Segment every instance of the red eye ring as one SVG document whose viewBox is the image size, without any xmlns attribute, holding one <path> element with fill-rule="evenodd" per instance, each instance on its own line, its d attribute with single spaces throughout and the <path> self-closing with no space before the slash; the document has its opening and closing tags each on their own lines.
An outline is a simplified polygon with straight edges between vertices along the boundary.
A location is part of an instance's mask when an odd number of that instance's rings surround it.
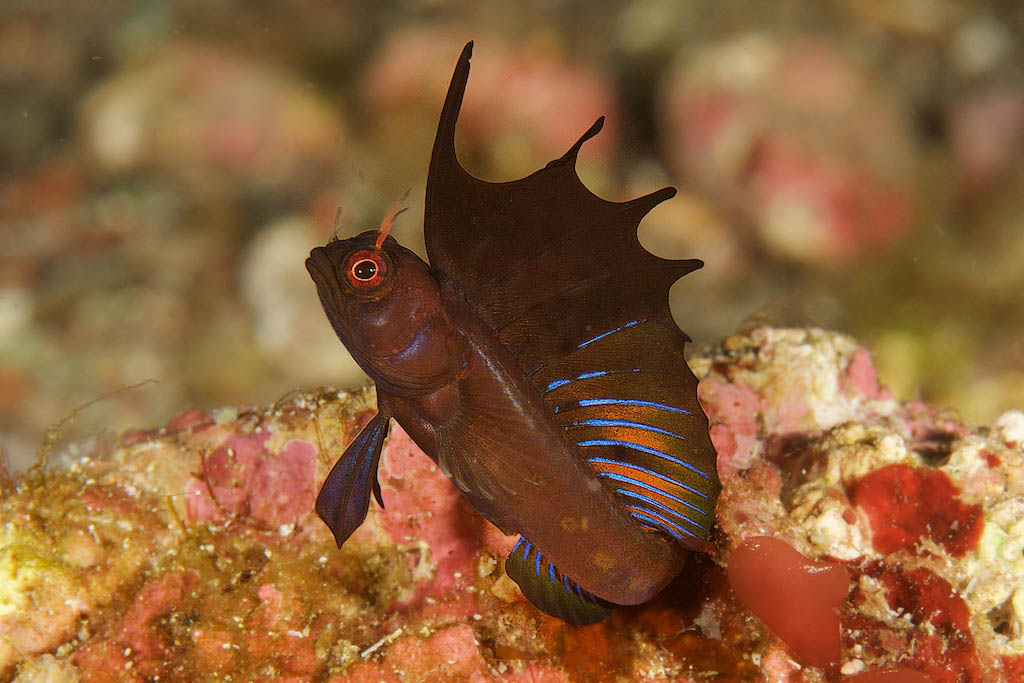
<svg viewBox="0 0 1024 683">
<path fill-rule="evenodd" d="M 384 282 L 389 270 L 388 263 L 382 252 L 374 250 L 364 249 L 353 253 L 346 259 L 343 273 L 347 284 L 358 291 L 371 291 L 381 286 Z"/>
</svg>

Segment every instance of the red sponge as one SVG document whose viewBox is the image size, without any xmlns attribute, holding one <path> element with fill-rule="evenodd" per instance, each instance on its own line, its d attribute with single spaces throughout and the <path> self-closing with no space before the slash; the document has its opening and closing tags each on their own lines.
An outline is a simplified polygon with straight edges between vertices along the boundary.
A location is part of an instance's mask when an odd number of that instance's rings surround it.
<svg viewBox="0 0 1024 683">
<path fill-rule="evenodd" d="M 839 608 L 848 591 L 850 580 L 846 568 L 840 565 L 815 562 L 808 559 L 785 542 L 769 537 L 754 537 L 746 540 L 731 554 L 727 571 L 730 584 L 741 602 L 757 616 L 806 663 L 823 668 L 837 664 L 840 657 L 840 637 Z"/>
</svg>

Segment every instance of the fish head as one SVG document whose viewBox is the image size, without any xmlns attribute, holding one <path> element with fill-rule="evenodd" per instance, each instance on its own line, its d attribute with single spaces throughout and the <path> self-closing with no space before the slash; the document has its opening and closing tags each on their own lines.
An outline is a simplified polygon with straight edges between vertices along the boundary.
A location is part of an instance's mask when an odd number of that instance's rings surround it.
<svg viewBox="0 0 1024 683">
<path fill-rule="evenodd" d="M 349 239 L 331 241 L 326 245 L 314 248 L 305 264 L 315 284 L 324 310 L 336 334 L 360 366 L 379 386 L 399 395 L 412 396 L 430 392 L 445 383 L 463 363 L 451 341 L 452 331 L 438 281 L 427 263 L 414 252 L 401 245 L 392 237 L 372 229 Z"/>
</svg>

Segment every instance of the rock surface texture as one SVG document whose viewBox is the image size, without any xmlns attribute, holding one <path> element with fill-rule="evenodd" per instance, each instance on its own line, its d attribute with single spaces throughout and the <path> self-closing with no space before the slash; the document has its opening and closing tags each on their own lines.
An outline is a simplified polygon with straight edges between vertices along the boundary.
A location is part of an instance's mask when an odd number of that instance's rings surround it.
<svg viewBox="0 0 1024 683">
<path fill-rule="evenodd" d="M 1010 681 L 1024 678 L 1024 412 L 1009 411 L 988 428 L 972 431 L 950 415 L 922 404 L 897 402 L 879 383 L 868 352 L 847 336 L 819 330 L 755 328 L 690 359 L 710 421 L 723 485 L 713 555 L 696 557 L 677 580 L 647 606 L 618 610 L 606 623 L 572 628 L 533 609 L 503 572 L 503 559 L 515 541 L 485 522 L 399 428 L 393 429 L 379 469 L 385 510 L 373 503 L 366 521 L 339 552 L 312 509 L 316 493 L 334 460 L 370 415 L 371 394 L 329 391 L 288 395 L 269 408 L 182 412 L 162 428 L 95 442 L 67 467 L 35 470 L 7 487 L 0 509 L 0 679 L 24 681 L 196 680 L 357 681 L 646 681 L 650 680 L 795 681 Z M 756 536 L 782 540 L 806 558 L 805 569 L 842 565 L 851 580 L 838 608 L 819 610 L 839 629 L 840 655 L 829 654 L 834 634 L 821 625 L 823 646 L 783 641 L 736 599 L 726 569 L 735 551 Z"/>
</svg>

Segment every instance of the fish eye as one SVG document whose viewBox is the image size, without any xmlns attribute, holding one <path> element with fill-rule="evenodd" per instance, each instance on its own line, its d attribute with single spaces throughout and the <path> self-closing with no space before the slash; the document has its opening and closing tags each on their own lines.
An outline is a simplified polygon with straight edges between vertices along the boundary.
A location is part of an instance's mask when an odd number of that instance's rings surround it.
<svg viewBox="0 0 1024 683">
<path fill-rule="evenodd" d="M 352 274 L 357 279 L 365 282 L 371 280 L 377 273 L 377 265 L 372 259 L 363 259 L 354 264 L 352 268 Z"/>
<path fill-rule="evenodd" d="M 384 281 L 388 271 L 388 262 L 380 251 L 363 249 L 351 254 L 346 260 L 344 271 L 345 279 L 350 286 L 359 291 L 370 291 L 379 287 Z"/>
</svg>

